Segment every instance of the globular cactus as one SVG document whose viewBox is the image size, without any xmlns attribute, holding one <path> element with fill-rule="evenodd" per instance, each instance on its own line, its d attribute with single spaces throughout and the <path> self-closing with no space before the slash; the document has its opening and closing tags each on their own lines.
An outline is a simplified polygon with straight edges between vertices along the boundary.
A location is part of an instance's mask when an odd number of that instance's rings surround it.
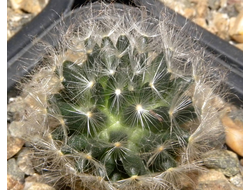
<svg viewBox="0 0 250 190">
<path fill-rule="evenodd" d="M 34 147 L 34 156 L 33 160 L 35 169 L 43 175 L 46 182 L 59 188 L 68 186 L 75 189 L 181 189 L 190 179 L 187 174 L 199 168 L 199 158 L 202 153 L 215 148 L 220 148 L 223 137 L 223 129 L 218 119 L 218 110 L 213 102 L 218 102 L 214 90 L 218 85 L 221 79 L 218 70 L 211 67 L 209 59 L 205 56 L 203 48 L 179 28 L 172 24 L 172 19 L 165 13 L 158 19 L 149 16 L 147 12 L 141 8 L 123 7 L 118 8 L 112 5 L 100 4 L 93 4 L 86 8 L 82 8 L 74 13 L 69 24 L 58 26 L 59 44 L 56 48 L 43 44 L 47 52 L 43 60 L 43 67 L 37 70 L 30 80 L 22 85 L 23 90 L 22 94 L 23 100 L 27 106 L 23 120 L 23 133 L 21 137 L 27 140 Z M 96 11 L 95 7 L 100 5 L 101 9 Z"/>
</svg>

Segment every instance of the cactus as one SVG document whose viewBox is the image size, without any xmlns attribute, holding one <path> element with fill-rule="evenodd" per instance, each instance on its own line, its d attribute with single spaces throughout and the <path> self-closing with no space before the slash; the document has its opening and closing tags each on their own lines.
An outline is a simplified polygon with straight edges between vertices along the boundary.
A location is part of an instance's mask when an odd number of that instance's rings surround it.
<svg viewBox="0 0 250 190">
<path fill-rule="evenodd" d="M 22 138 L 29 142 L 34 149 L 34 157 L 33 161 L 36 171 L 42 174 L 46 183 L 52 184 L 59 188 L 68 186 L 75 189 L 181 189 L 185 184 L 184 180 L 192 183 L 188 173 L 200 169 L 199 156 L 211 149 L 220 148 L 223 141 L 223 129 L 218 119 L 218 110 L 212 103 L 218 98 L 214 91 L 222 79 L 219 71 L 211 67 L 211 61 L 204 53 L 204 48 L 195 43 L 182 29 L 173 25 L 171 17 L 164 14 L 162 18 L 157 19 L 150 16 L 141 8 L 126 7 L 122 9 L 102 3 L 83 8 L 75 12 L 70 25 L 65 25 L 61 22 L 57 33 L 60 37 L 59 44 L 56 48 L 46 44 L 42 44 L 47 53 L 44 57 L 42 67 L 36 70 L 29 81 L 22 84 L 22 98 L 26 105 L 26 114 L 23 118 Z M 103 11 L 98 11 L 93 8 L 97 5 L 101 6 Z"/>
</svg>

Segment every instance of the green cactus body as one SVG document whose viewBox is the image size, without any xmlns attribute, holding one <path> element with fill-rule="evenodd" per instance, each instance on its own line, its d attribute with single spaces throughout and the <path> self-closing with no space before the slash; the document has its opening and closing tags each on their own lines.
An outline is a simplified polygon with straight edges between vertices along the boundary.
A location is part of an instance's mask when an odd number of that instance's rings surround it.
<svg viewBox="0 0 250 190">
<path fill-rule="evenodd" d="M 75 150 L 86 153 L 90 159 L 94 159 L 100 161 L 106 169 L 106 177 L 110 179 L 120 180 L 139 175 L 150 174 L 157 171 L 164 171 L 171 167 L 175 167 L 176 163 L 175 159 L 178 155 L 178 149 L 182 146 L 177 139 L 189 134 L 177 125 L 172 123 L 171 119 L 180 117 L 184 118 L 176 123 L 184 122 L 194 118 L 196 113 L 189 111 L 193 109 L 191 102 L 181 107 L 175 111 L 174 116 L 170 116 L 170 105 L 174 96 L 173 88 L 177 88 L 179 93 L 184 93 L 187 85 L 191 85 L 192 82 L 179 79 L 170 79 L 172 74 L 167 71 L 164 52 L 160 52 L 151 62 L 147 62 L 149 52 L 144 52 L 140 54 L 136 48 L 132 48 L 128 39 L 126 36 L 119 36 L 115 46 L 109 37 L 103 37 L 100 48 L 97 43 L 94 45 L 95 57 L 89 54 L 86 61 L 80 65 L 74 63 L 69 61 L 62 62 L 63 84 L 64 88 L 60 95 L 54 95 L 50 102 L 51 108 L 58 107 L 65 123 L 68 127 L 67 135 L 56 139 L 62 141 Z M 80 163 L 81 171 L 88 170 L 89 165 L 88 161 Z M 141 46 L 147 46 L 148 37 L 141 36 Z M 107 47 L 110 52 L 117 52 L 115 56 L 108 56 Z M 56 130 L 53 134 L 58 137 L 60 132 Z M 89 43 L 90 39 L 86 39 L 85 44 Z M 192 115 L 191 119 L 186 114 Z M 131 61 L 136 61 L 132 65 Z M 185 98 L 190 99 L 187 95 Z"/>
<path fill-rule="evenodd" d="M 39 129 L 41 135 L 35 138 L 31 133 L 25 136 L 36 148 L 37 159 L 43 158 L 43 164 L 36 166 L 44 172 L 46 182 L 58 185 L 69 186 L 74 189 L 80 188 L 87 189 L 180 189 L 187 171 L 191 171 L 197 167 L 194 163 L 199 154 L 214 147 L 209 145 L 207 135 L 211 141 L 222 133 L 218 122 L 211 126 L 205 122 L 216 121 L 216 113 L 209 103 L 213 98 L 212 94 L 204 94 L 203 88 L 209 84 L 216 85 L 208 79 L 209 71 L 205 65 L 205 57 L 201 54 L 202 50 L 195 51 L 194 43 L 171 25 L 171 20 L 158 20 L 144 15 L 142 10 L 135 8 L 126 8 L 125 12 L 104 4 L 100 4 L 104 10 L 100 13 L 103 18 L 99 20 L 93 15 L 94 9 L 84 9 L 87 13 L 82 10 L 77 14 L 75 23 L 69 27 L 68 32 L 62 33 L 62 40 L 58 50 L 50 52 L 48 60 L 53 60 L 46 69 L 35 74 L 34 78 L 49 72 L 50 81 L 44 85 L 40 82 L 31 82 L 34 86 L 24 86 L 24 94 L 35 99 L 32 109 L 37 115 L 41 115 L 41 119 L 30 116 L 29 125 L 33 122 L 40 123 L 43 127 Z M 85 21 L 80 19 L 83 13 L 93 17 Z M 40 108 L 37 102 L 42 102 Z M 198 101 L 199 96 L 204 98 Z"/>
</svg>

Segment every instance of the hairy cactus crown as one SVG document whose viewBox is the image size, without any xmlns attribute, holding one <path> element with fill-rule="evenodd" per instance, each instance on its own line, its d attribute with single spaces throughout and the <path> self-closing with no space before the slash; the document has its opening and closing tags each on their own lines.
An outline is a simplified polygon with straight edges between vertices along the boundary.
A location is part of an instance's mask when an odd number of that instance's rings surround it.
<svg viewBox="0 0 250 190">
<path fill-rule="evenodd" d="M 44 46 L 47 50 L 47 55 L 44 60 L 44 67 L 39 69 L 28 83 L 24 84 L 22 96 L 27 106 L 26 111 L 27 115 L 23 122 L 26 127 L 22 136 L 35 147 L 35 168 L 45 176 L 46 182 L 56 185 L 69 186 L 74 189 L 80 188 L 95 189 L 180 189 L 184 179 L 188 179 L 187 172 L 197 169 L 197 160 L 202 153 L 218 146 L 217 140 L 222 134 L 221 126 L 217 118 L 216 109 L 211 103 L 216 98 L 212 90 L 218 85 L 218 81 L 213 81 L 211 76 L 217 71 L 211 69 L 209 62 L 204 55 L 204 51 L 192 39 L 179 28 L 173 25 L 172 18 L 164 13 L 161 18 L 157 19 L 151 16 L 141 8 L 124 7 L 102 4 L 93 4 L 88 7 L 82 8 L 73 13 L 69 24 L 61 22 L 58 31 L 60 38 L 58 47 Z M 102 7 L 97 10 L 95 6 Z"/>
</svg>

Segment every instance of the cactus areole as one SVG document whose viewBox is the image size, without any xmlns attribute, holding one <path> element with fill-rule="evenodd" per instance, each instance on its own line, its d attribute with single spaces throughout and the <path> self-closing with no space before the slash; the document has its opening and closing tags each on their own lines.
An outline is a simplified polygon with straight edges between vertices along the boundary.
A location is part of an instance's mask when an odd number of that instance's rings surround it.
<svg viewBox="0 0 250 190">
<path fill-rule="evenodd" d="M 35 168 L 42 173 L 46 182 L 59 187 L 68 186 L 75 189 L 180 189 L 184 185 L 183 181 L 190 180 L 187 173 L 198 168 L 197 161 L 202 153 L 215 147 L 214 143 L 221 134 L 221 127 L 218 121 L 216 108 L 212 107 L 210 102 L 214 99 L 213 90 L 219 83 L 211 79 L 217 71 L 211 68 L 208 59 L 204 55 L 202 47 L 198 48 L 193 40 L 184 33 L 182 28 L 175 27 L 172 23 L 173 18 L 164 11 L 159 19 L 153 18 L 143 8 L 124 7 L 122 8 L 104 4 L 93 4 L 88 7 L 81 8 L 72 14 L 70 24 L 65 25 L 64 20 L 56 27 L 60 37 L 59 44 L 56 48 L 45 44 L 42 46 L 48 50 L 43 60 L 45 66 L 40 68 L 27 83 L 23 84 L 23 91 L 22 95 L 29 107 L 24 123 L 30 127 L 22 137 L 32 144 L 35 150 Z M 95 9 L 97 5 L 102 9 Z"/>
</svg>

